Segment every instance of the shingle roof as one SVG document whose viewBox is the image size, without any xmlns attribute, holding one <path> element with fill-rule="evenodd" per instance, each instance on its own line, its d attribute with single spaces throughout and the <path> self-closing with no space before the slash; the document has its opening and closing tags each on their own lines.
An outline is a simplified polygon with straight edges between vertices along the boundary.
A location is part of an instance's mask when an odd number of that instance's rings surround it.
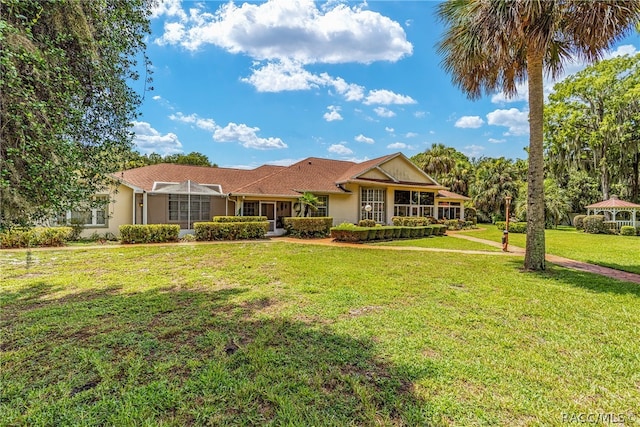
<svg viewBox="0 0 640 427">
<path fill-rule="evenodd" d="M 197 166 L 170 164 L 157 164 L 124 171 L 112 174 L 117 179 L 148 192 L 152 191 L 154 182 L 173 182 L 178 183 L 189 179 L 202 185 L 211 184 L 219 184 L 224 192 L 229 192 L 237 188 L 286 168 L 282 166 L 266 165 L 250 170 L 227 168 L 217 168 L 202 166 Z"/>
<path fill-rule="evenodd" d="M 619 199 L 619 198 L 612 196 L 610 199 L 586 206 L 586 207 L 591 209 L 596 208 L 640 208 L 640 205 L 625 201 Z"/>
<path fill-rule="evenodd" d="M 439 190 L 437 196 L 437 197 L 444 198 L 458 199 L 465 200 L 472 200 L 469 197 L 462 195 L 446 190 Z"/>
<path fill-rule="evenodd" d="M 151 165 L 116 173 L 112 175 L 124 183 L 151 193 L 155 182 L 179 183 L 189 180 L 201 185 L 219 184 L 224 194 L 285 196 L 296 197 L 306 191 L 318 193 L 342 193 L 346 192 L 338 184 L 347 182 L 389 184 L 423 187 L 440 190 L 445 187 L 435 184 L 404 182 L 359 178 L 364 173 L 376 166 L 403 154 L 397 153 L 359 163 L 311 157 L 287 167 L 266 165 L 251 170 L 170 164 Z M 458 198 L 463 197 L 447 191 L 447 197 Z"/>
</svg>

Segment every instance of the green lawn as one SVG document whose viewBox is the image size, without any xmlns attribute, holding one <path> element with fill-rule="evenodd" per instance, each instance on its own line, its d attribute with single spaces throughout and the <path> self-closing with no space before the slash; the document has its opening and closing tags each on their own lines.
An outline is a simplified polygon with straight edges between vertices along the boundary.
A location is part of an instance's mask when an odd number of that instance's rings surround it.
<svg viewBox="0 0 640 427">
<path fill-rule="evenodd" d="M 546 230 L 546 253 L 630 272 L 640 274 L 640 236 L 629 236 L 594 234 L 590 234 L 578 231 L 571 227 L 560 227 L 560 228 Z M 503 233 L 496 226 L 489 224 L 481 224 L 482 230 L 472 230 L 466 233 L 471 236 L 499 242 Z M 509 233 L 509 240 L 510 244 L 524 248 L 526 243 L 526 234 Z"/>
<path fill-rule="evenodd" d="M 396 425 L 557 425 L 580 414 L 617 414 L 627 420 L 640 416 L 640 339 L 640 286 L 552 266 L 543 274 L 522 273 L 520 258 L 460 254 L 332 247 L 271 242 L 265 243 L 131 247 L 53 251 L 0 252 L 0 425 L 289 425 L 293 426 Z"/>
<path fill-rule="evenodd" d="M 492 247 L 484 244 L 456 238 L 448 236 L 440 236 L 417 239 L 401 240 L 397 240 L 386 242 L 379 242 L 374 244 L 380 246 L 422 247 L 427 248 L 462 250 L 469 250 L 497 252 L 501 251 L 501 249 Z"/>
</svg>

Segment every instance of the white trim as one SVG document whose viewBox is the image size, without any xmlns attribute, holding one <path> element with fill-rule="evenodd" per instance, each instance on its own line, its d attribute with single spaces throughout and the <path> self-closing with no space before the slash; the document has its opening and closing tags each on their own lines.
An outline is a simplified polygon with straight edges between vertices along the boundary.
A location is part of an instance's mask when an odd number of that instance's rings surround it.
<svg viewBox="0 0 640 427">
<path fill-rule="evenodd" d="M 143 199 L 142 203 L 143 205 L 142 209 L 142 213 L 143 219 L 142 217 L 142 222 L 145 226 L 148 222 L 148 211 L 147 207 L 148 205 L 148 194 L 145 190 L 145 192 L 143 192 Z"/>
</svg>

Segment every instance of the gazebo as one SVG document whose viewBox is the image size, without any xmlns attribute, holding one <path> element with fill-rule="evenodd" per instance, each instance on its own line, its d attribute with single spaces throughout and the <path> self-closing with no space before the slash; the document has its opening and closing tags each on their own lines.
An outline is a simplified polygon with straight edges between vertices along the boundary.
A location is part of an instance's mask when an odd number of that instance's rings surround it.
<svg viewBox="0 0 640 427">
<path fill-rule="evenodd" d="M 623 226 L 629 226 L 640 227 L 640 205 L 621 200 L 616 195 L 612 195 L 608 200 L 586 206 L 588 216 L 589 215 L 594 215 L 601 214 L 605 215 L 605 224 L 606 224 L 613 228 L 614 227 L 618 230 Z"/>
</svg>

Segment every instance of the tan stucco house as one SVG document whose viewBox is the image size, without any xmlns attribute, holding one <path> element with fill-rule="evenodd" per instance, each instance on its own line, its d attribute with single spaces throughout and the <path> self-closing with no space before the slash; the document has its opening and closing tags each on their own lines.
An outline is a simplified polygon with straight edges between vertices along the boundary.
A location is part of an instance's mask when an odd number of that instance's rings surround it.
<svg viewBox="0 0 640 427">
<path fill-rule="evenodd" d="M 282 218 L 296 215 L 297 200 L 305 192 L 312 192 L 322 204 L 313 216 L 332 216 L 335 225 L 345 222 L 356 223 L 361 219 L 374 219 L 377 223 L 390 224 L 392 216 L 431 216 L 437 218 L 464 219 L 464 201 L 469 198 L 448 191 L 420 169 L 400 152 L 360 163 L 310 157 L 287 167 L 266 165 L 251 170 L 167 164 L 151 165 L 112 174 L 118 183 L 109 196 L 111 202 L 102 209 L 94 209 L 91 213 L 91 222 L 86 225 L 84 234 L 112 232 L 117 235 L 119 226 L 125 224 L 179 224 L 183 230 L 192 230 L 194 222 L 209 221 L 216 215 L 266 216 L 270 223 L 270 233 L 277 234 L 283 232 Z"/>
</svg>

